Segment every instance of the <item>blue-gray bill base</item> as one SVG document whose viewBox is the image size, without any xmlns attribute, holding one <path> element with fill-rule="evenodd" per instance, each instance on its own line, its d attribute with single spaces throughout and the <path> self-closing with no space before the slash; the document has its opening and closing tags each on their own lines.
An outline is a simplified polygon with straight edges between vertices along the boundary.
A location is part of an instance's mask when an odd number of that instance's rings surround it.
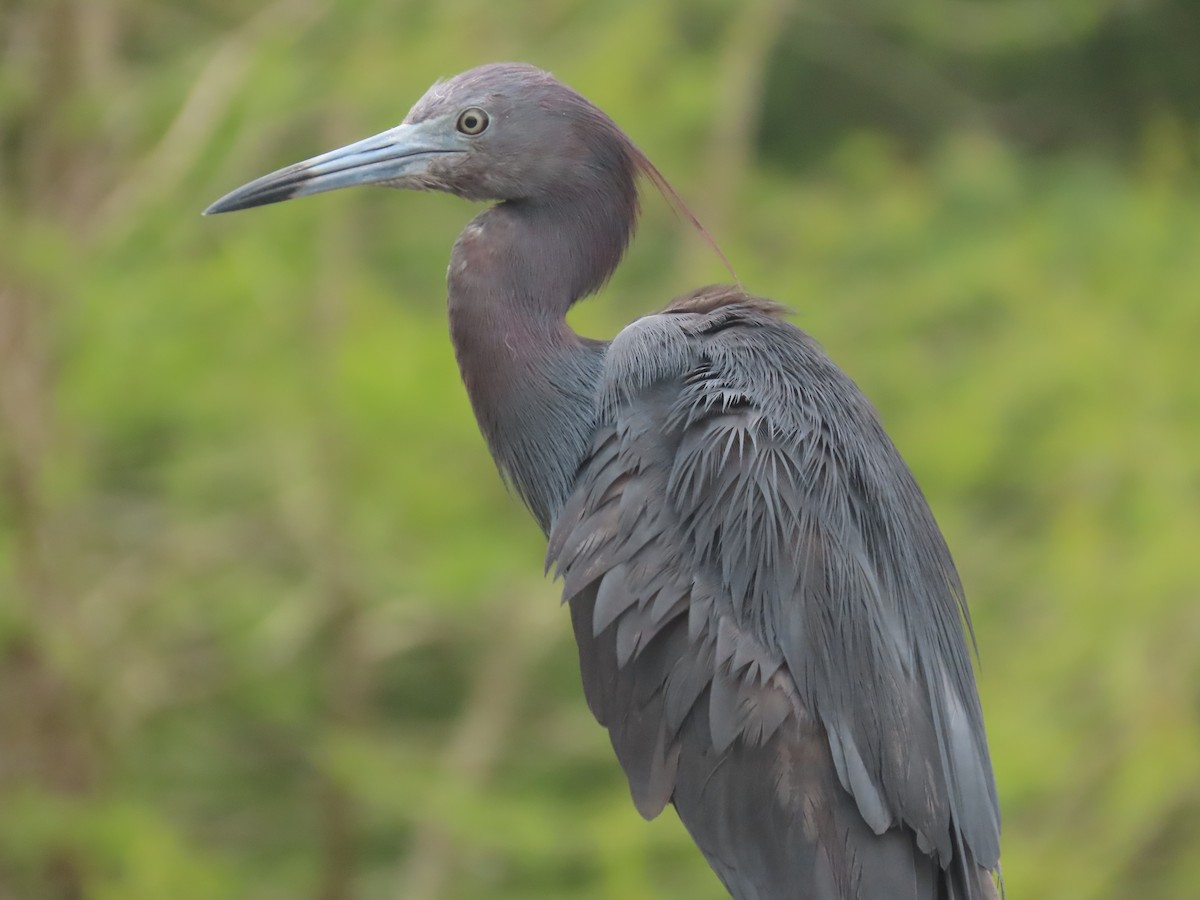
<svg viewBox="0 0 1200 900">
<path fill-rule="evenodd" d="M 473 219 L 454 244 L 448 274 L 450 332 L 466 389 L 493 458 L 549 538 L 547 563 L 564 582 L 588 704 L 609 734 L 638 810 L 649 819 L 671 803 L 713 869 L 736 900 L 976 900 L 996 897 L 1000 855 L 998 803 L 968 645 L 969 617 L 954 563 L 920 489 L 863 394 L 807 334 L 782 319 L 779 306 L 730 285 L 705 287 L 630 325 L 610 343 L 579 337 L 564 321 L 570 306 L 602 287 L 619 263 L 637 224 L 639 175 L 674 197 L 659 173 L 608 116 L 552 76 L 529 65 L 494 63 L 433 86 L 396 128 L 255 180 L 214 203 L 206 212 L 226 212 L 358 184 L 441 191 L 495 204 Z"/>
</svg>

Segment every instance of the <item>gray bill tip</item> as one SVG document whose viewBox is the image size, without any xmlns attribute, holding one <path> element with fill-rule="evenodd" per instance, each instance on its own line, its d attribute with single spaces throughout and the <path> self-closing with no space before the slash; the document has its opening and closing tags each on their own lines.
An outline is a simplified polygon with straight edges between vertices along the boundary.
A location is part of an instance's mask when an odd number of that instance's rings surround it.
<svg viewBox="0 0 1200 900">
<path fill-rule="evenodd" d="M 297 192 L 297 184 L 279 184 L 268 186 L 258 186 L 255 182 L 235 190 L 217 200 L 203 211 L 204 216 L 237 211 L 284 201 L 292 198 Z"/>
</svg>

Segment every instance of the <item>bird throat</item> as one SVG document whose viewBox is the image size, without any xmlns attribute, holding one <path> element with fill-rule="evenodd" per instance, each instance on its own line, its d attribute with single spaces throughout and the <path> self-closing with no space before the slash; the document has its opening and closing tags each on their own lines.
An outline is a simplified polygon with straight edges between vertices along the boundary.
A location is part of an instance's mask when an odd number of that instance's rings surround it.
<svg viewBox="0 0 1200 900">
<path fill-rule="evenodd" d="M 448 275 L 450 333 L 460 371 L 480 427 L 500 471 L 520 495 L 545 531 L 564 502 L 595 425 L 595 396 L 606 344 L 578 337 L 564 319 L 572 303 L 602 284 L 617 264 L 626 243 L 631 222 L 625 224 L 623 233 L 595 244 L 594 221 L 576 219 L 572 228 L 551 210 L 507 202 L 482 213 L 464 229 L 453 249 Z"/>
</svg>

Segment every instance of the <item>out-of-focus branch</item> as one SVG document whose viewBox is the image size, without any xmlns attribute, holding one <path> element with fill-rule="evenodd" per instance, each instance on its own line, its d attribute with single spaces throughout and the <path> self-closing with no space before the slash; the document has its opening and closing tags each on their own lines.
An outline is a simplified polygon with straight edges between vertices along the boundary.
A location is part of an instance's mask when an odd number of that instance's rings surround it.
<svg viewBox="0 0 1200 900">
<path fill-rule="evenodd" d="M 21 625 L 0 648 L 0 807 L 8 808 L 9 792 L 36 790 L 68 799 L 89 791 L 100 760 L 80 689 L 64 671 L 54 649 L 73 626 L 64 576 L 57 568 L 63 558 L 54 540 L 58 517 L 47 487 L 47 473 L 62 450 L 55 437 L 55 374 L 53 364 L 54 293 L 17 280 L 0 282 L 0 502 L 11 507 L 6 518 L 14 534 L 14 601 L 10 612 Z M 34 40 L 37 50 L 28 57 L 30 80 L 37 93 L 30 107 L 39 112 L 27 125 L 28 140 L 10 146 L 15 171 L 21 172 L 20 214 L 30 218 L 63 219 L 92 170 L 60 130 L 61 117 L 78 96 L 81 82 L 80 37 L 75 0 L 53 0 L 26 12 L 20 27 Z M 0 870 L 0 896 L 15 896 L 24 891 L 58 900 L 75 900 L 85 894 L 85 865 L 77 848 L 65 843 L 38 847 L 34 873 L 15 882 L 7 870 Z"/>
<path fill-rule="evenodd" d="M 207 62 L 195 80 L 181 109 L 156 146 L 143 159 L 127 168 L 131 175 L 116 186 L 100 205 L 93 221 L 94 227 L 104 229 L 119 228 L 132 221 L 137 210 L 149 199 L 169 192 L 188 172 L 205 149 L 248 75 L 254 60 L 255 44 L 282 28 L 302 29 L 319 18 L 326 8 L 312 0 L 277 0 L 252 17 L 240 28 L 226 35 L 211 53 Z"/>
<path fill-rule="evenodd" d="M 344 453 L 337 396 L 336 371 L 344 315 L 339 285 L 343 283 L 351 243 L 345 218 L 328 216 L 318 241 L 319 255 L 318 273 L 310 306 L 308 352 L 304 367 L 310 379 L 315 473 L 314 501 L 310 526 L 310 558 L 315 565 L 321 608 L 329 630 L 328 654 L 324 666 L 325 719 L 330 730 L 361 725 L 364 716 L 368 671 L 361 639 L 361 599 L 343 537 L 345 530 L 341 480 Z M 321 841 L 320 879 L 317 894 L 318 900 L 348 900 L 353 894 L 358 838 L 358 813 L 351 795 L 333 778 L 325 776 L 319 791 Z"/>
<path fill-rule="evenodd" d="M 791 5 L 790 0 L 751 0 L 735 15 L 719 64 L 718 94 L 714 102 L 713 130 L 704 164 L 705 197 L 700 207 L 700 221 L 715 234 L 720 234 L 727 225 L 730 212 L 751 162 L 760 119 L 767 65 Z M 710 258 L 708 248 L 693 241 L 681 259 L 681 270 L 691 273 L 704 266 Z"/>
<path fill-rule="evenodd" d="M 47 365 L 43 324 L 37 312 L 37 303 L 21 290 L 0 283 L 0 436 L 0 478 L 15 540 L 15 573 L 19 586 L 18 593 L 24 597 L 31 613 L 37 615 L 49 608 L 53 596 L 47 563 L 46 527 L 41 486 L 41 464 L 48 446 L 50 429 L 46 377 Z"/>
<path fill-rule="evenodd" d="M 488 630 L 489 649 L 479 668 L 470 698 L 444 756 L 444 778 L 461 790 L 475 790 L 485 783 L 503 751 L 529 670 L 550 646 L 557 627 L 563 622 L 561 607 L 554 603 L 540 604 L 524 599 L 494 604 L 494 622 Z M 422 823 L 401 875 L 396 896 L 412 900 L 436 900 L 443 896 L 457 855 L 453 836 L 435 814 Z"/>
</svg>

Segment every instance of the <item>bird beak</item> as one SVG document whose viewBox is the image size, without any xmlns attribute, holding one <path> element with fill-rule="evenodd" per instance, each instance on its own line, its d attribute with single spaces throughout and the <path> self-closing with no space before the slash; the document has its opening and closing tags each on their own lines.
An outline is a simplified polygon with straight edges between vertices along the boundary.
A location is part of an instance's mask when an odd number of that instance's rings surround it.
<svg viewBox="0 0 1200 900">
<path fill-rule="evenodd" d="M 421 177 L 427 173 L 430 163 L 441 155 L 465 152 L 455 132 L 444 130 L 436 119 L 414 124 L 404 123 L 377 135 L 292 165 L 259 178 L 227 194 L 204 210 L 205 215 L 234 211 L 356 185 L 384 183 L 396 187 L 419 187 Z"/>
</svg>

